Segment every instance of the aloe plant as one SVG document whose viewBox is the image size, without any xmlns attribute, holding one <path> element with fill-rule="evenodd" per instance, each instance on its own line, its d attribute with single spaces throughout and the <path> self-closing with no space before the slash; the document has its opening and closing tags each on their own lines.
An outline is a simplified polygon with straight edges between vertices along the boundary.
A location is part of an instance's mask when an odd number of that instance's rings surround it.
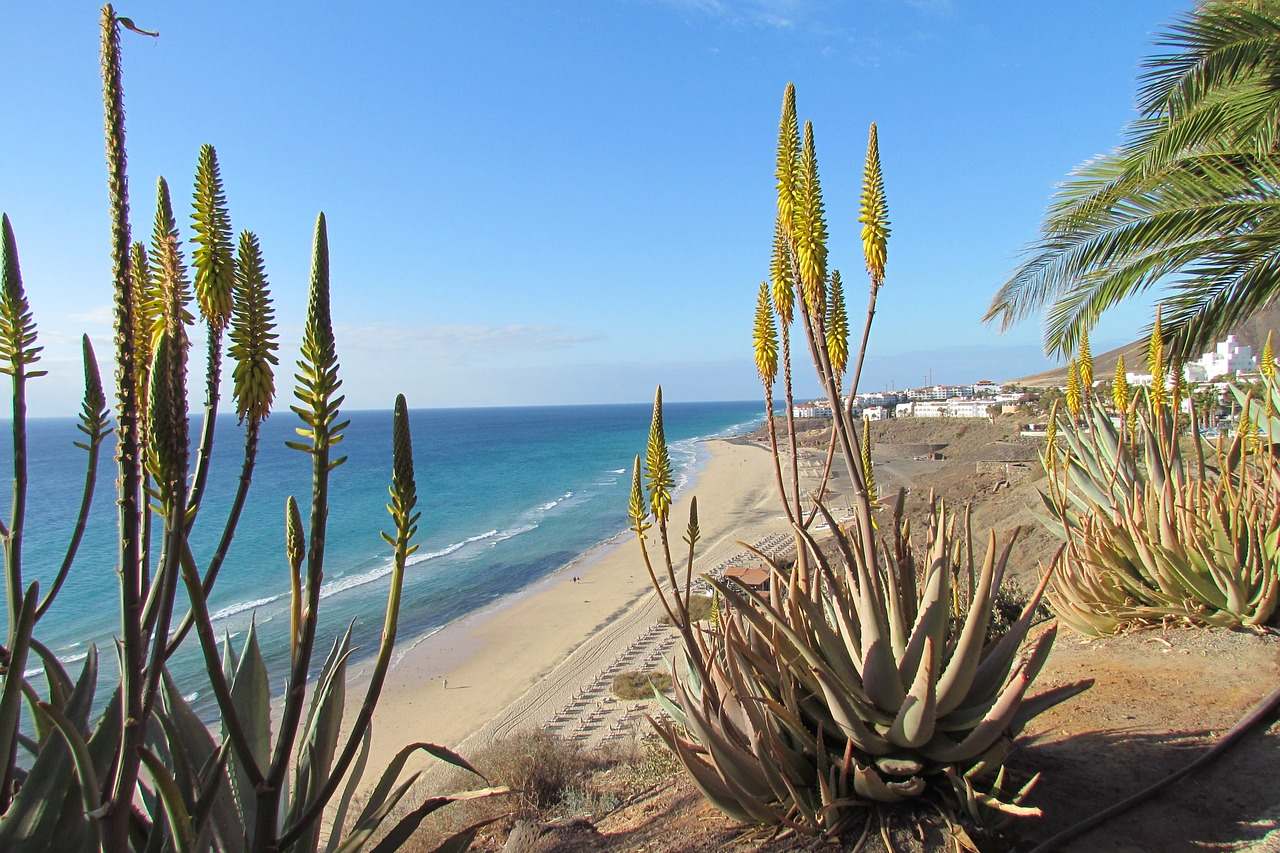
<svg viewBox="0 0 1280 853">
<path fill-rule="evenodd" d="M 712 576 L 717 618 L 704 626 L 688 620 L 690 580 L 700 538 L 694 498 L 681 553 L 673 554 L 661 391 L 656 395 L 646 454 L 635 459 L 629 505 L 630 522 L 658 598 L 684 639 L 673 668 L 674 700 L 654 693 L 670 720 L 651 722 L 710 802 L 735 819 L 816 834 L 869 830 L 888 804 L 921 803 L 944 815 L 958 834 L 965 825 L 996 828 L 1012 817 L 1039 813 L 1025 802 L 1036 777 L 1015 785 L 1003 769 L 1015 736 L 1029 718 L 1089 686 L 1080 682 L 1028 698 L 1027 691 L 1045 662 L 1057 630 L 1051 625 L 1023 649 L 1050 576 L 1047 571 L 1019 618 L 997 642 L 985 643 L 1011 546 L 988 535 L 985 560 L 976 563 L 967 515 L 961 528 L 939 500 L 934 503 L 923 549 L 914 547 L 901 493 L 883 539 L 873 518 L 876 496 L 864 421 L 862 438 L 840 392 L 846 359 L 837 339 L 846 334 L 841 290 L 825 273 L 826 228 L 812 128 L 808 122 L 800 145 L 793 86 L 786 87 L 778 155 L 778 215 L 770 287 L 758 289 L 753 345 L 768 410 L 778 370 L 775 312 L 782 325 L 783 377 L 789 387 L 788 326 L 797 318 L 834 416 L 826 472 L 808 507 L 801 502 L 798 474 L 785 483 L 775 432 L 770 434 L 777 489 L 797 543 L 795 561 L 785 564 L 757 551 L 771 577 L 767 596 Z M 877 134 L 872 128 L 860 221 L 872 297 L 864 341 L 851 370 L 859 376 L 877 293 L 883 283 L 888 226 Z M 839 524 L 822 497 L 835 448 L 840 449 L 852 486 L 853 518 Z M 830 532 L 834 551 L 820 547 L 813 525 L 819 515 Z M 794 455 L 794 426 L 787 427 Z"/>
<path fill-rule="evenodd" d="M 1137 424 L 1125 429 L 1125 412 L 1113 417 L 1095 403 L 1083 428 L 1066 420 L 1060 424 L 1061 444 L 1046 451 L 1045 466 L 1050 474 L 1045 524 L 1065 540 L 1058 571 L 1047 597 L 1063 623 L 1085 635 L 1096 636 L 1171 619 L 1196 624 L 1229 627 L 1265 625 L 1275 620 L 1280 604 L 1280 480 L 1273 454 L 1257 452 L 1258 434 L 1280 436 L 1280 422 L 1271 414 L 1280 394 L 1275 381 L 1266 382 L 1267 402 L 1257 401 L 1235 388 L 1242 405 L 1241 423 L 1256 425 L 1209 447 L 1198 434 L 1193 411 L 1190 434 L 1182 437 L 1177 408 L 1169 406 L 1163 394 L 1150 392 L 1132 401 Z"/>
<path fill-rule="evenodd" d="M 337 796 L 326 851 L 395 850 L 429 813 L 454 801 L 503 793 L 493 786 L 432 797 L 396 821 L 389 817 L 418 777 L 402 773 L 409 756 L 420 751 L 475 773 L 464 758 L 437 744 L 417 743 L 404 747 L 369 791 L 359 814 L 349 814 L 367 762 L 373 716 L 395 643 L 403 575 L 420 523 L 406 398 L 395 399 L 389 514 L 393 569 L 381 638 L 370 680 L 353 722 L 343 732 L 351 629 L 329 651 L 316 682 L 309 684 L 323 573 L 330 477 L 345 458 L 332 454 L 343 433 L 338 359 L 329 310 L 328 239 L 323 213 L 316 222 L 309 304 L 293 409 L 303 422 L 293 446 L 307 454 L 313 471 L 308 531 L 292 496 L 287 499 L 285 570 L 291 581 L 290 665 L 281 717 L 272 725 L 269 679 L 254 629 L 237 651 L 227 637 L 220 650 L 207 605 L 252 482 L 261 424 L 271 414 L 278 358 L 274 314 L 260 243 L 246 230 L 235 248 L 216 150 L 205 145 L 199 153 L 193 205 L 194 296 L 167 181 L 157 183 L 157 210 L 150 249 L 131 241 L 120 46 L 121 27 L 151 36 L 106 5 L 102 11 L 102 51 L 115 322 L 115 426 L 87 336 L 83 343 L 85 390 L 79 425 L 87 458 L 82 501 L 63 560 L 42 598 L 39 583 L 23 581 L 22 542 L 27 492 L 26 385 L 40 376 L 37 331 L 22 280 L 14 231 L 7 216 L 0 216 L 0 370 L 12 377 L 15 500 L 7 524 L 0 524 L 9 617 L 0 694 L 0 850 L 315 851 L 321 846 L 321 815 Z M 98 702 L 98 654 L 92 647 L 75 679 L 38 638 L 38 627 L 73 568 L 92 502 L 102 446 L 114 428 L 116 438 L 120 598 L 119 679 Z M 240 482 L 213 555 L 201 565 L 187 543 L 194 524 L 210 522 L 200 512 L 214 450 L 224 331 L 230 329 L 234 394 L 244 438 Z M 186 701 L 165 666 L 193 627 L 219 710 L 217 731 L 208 728 Z M 192 300 L 208 333 L 203 427 L 190 457 L 188 370 Z M 446 842 L 447 849 L 464 849 L 474 832 L 471 827 Z M 26 674 L 32 657 L 39 658 L 44 687 Z M 191 609 L 175 620 L 180 582 Z M 151 542 L 152 515 L 162 523 L 159 539 Z"/>
</svg>

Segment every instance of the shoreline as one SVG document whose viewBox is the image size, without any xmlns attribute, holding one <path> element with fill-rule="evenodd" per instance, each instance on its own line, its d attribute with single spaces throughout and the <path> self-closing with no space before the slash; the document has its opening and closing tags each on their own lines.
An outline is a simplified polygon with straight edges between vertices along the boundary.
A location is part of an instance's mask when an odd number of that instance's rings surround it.
<svg viewBox="0 0 1280 853">
<path fill-rule="evenodd" d="M 595 639 L 623 633 L 620 622 L 653 623 L 661 610 L 631 535 L 625 529 L 608 537 L 529 585 L 423 635 L 399 642 L 375 712 L 367 785 L 403 744 L 422 739 L 456 748 L 503 716 L 510 718 L 506 730 L 540 723 L 515 706 L 555 705 L 560 694 L 594 675 L 598 656 L 578 654 Z M 672 528 L 681 529 L 692 497 L 698 496 L 703 539 L 695 563 L 703 573 L 716 561 L 743 549 L 735 543 L 786 528 L 774 492 L 772 462 L 765 446 L 741 437 L 702 439 L 708 455 L 695 464 L 672 506 Z M 362 700 L 373 661 L 363 661 L 349 678 L 347 723 Z M 560 673 L 577 657 L 592 657 L 566 673 Z M 556 671 L 555 685 L 547 683 Z"/>
</svg>

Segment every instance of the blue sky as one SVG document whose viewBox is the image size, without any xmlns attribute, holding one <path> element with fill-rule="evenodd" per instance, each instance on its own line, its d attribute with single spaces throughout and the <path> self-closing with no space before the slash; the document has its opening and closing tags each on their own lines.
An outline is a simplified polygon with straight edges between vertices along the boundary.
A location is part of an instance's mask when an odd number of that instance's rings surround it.
<svg viewBox="0 0 1280 853">
<path fill-rule="evenodd" d="M 865 386 L 1011 377 L 1043 366 L 1034 321 L 1001 337 L 978 318 L 1036 229 L 1053 187 L 1075 164 L 1116 144 L 1133 109 L 1136 76 L 1156 34 L 1191 3 L 1160 0 L 1050 4 L 985 0 L 585 0 L 581 2 L 320 4 L 181 4 L 124 0 L 117 11 L 162 34 L 158 41 L 123 34 L 134 234 L 149 234 L 156 175 L 166 176 L 185 210 L 199 145 L 217 145 L 235 226 L 259 233 L 277 303 L 286 365 L 295 353 L 304 309 L 312 220 L 323 209 L 330 226 L 334 315 L 351 407 L 384 408 L 401 389 L 416 406 L 641 401 L 662 381 L 670 399 L 745 399 L 759 393 L 750 362 L 749 331 L 756 284 L 766 274 L 773 215 L 772 169 L 780 98 L 786 81 L 796 81 L 801 119 L 813 119 L 828 211 L 832 262 L 845 273 L 852 317 L 864 313 L 865 292 L 855 219 L 867 124 L 878 121 L 893 232 Z M 0 136 L 0 206 L 15 224 L 26 283 L 52 373 L 30 393 L 35 414 L 70 414 L 80 394 L 76 344 L 81 331 L 91 334 L 108 370 L 110 285 L 95 4 L 67 3 L 13 5 L 0 32 L 0 79 L 6 80 L 5 133 Z M 1137 304 L 1112 313 L 1094 334 L 1095 351 L 1134 337 L 1150 309 Z"/>
</svg>

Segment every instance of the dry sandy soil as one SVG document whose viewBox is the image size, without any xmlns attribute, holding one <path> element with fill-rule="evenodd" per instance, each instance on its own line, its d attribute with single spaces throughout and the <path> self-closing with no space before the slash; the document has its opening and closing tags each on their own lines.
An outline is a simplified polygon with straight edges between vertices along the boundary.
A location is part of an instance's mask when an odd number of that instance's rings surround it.
<svg viewBox="0 0 1280 853">
<path fill-rule="evenodd" d="M 1013 772 L 1042 772 L 1033 800 L 1045 813 L 1041 819 L 1028 819 L 1007 838 L 983 849 L 1023 850 L 1186 764 L 1231 726 L 1280 680 L 1280 642 L 1274 637 L 1238 632 L 1173 629 L 1086 643 L 1068 635 L 1060 639 L 1038 684 L 1043 689 L 1089 677 L 1097 680 L 1091 690 L 1035 720 L 1010 763 Z M 1213 764 L 1184 779 L 1158 797 L 1061 848 L 1082 853 L 1152 853 L 1216 850 L 1280 851 L 1280 726 L 1273 720 L 1238 743 Z M 855 838 L 832 843 L 793 838 L 775 839 L 736 825 L 709 806 L 689 783 L 679 776 L 640 794 L 607 814 L 561 819 L 538 842 L 505 847 L 514 853 L 591 850 L 703 852 L 727 850 L 793 851 L 850 849 Z M 946 850 L 936 829 L 922 841 L 906 830 L 906 815 L 895 820 L 894 848 L 899 851 Z M 478 842 L 479 849 L 503 850 L 510 833 L 505 825 Z M 864 850 L 885 850 L 873 831 Z"/>
<path fill-rule="evenodd" d="M 1280 682 L 1280 636 L 1171 627 L 1087 642 L 1063 630 L 1035 689 L 1042 690 L 1092 677 L 1092 689 L 1032 721 L 1009 765 L 1014 774 L 1043 773 L 1032 800 L 1044 817 L 1023 822 L 1013 835 L 987 849 L 1022 850 L 1181 767 L 1209 746 Z M 1014 555 L 1013 575 L 1024 586 L 1052 555 L 1054 540 L 1040 529 L 1029 509 L 1037 502 L 1038 463 L 1027 479 L 993 491 L 1002 474 L 977 475 L 977 462 L 998 458 L 1035 458 L 1036 446 L 1017 438 L 1018 419 L 987 421 L 902 421 L 872 424 L 881 494 L 908 488 L 907 508 L 915 529 L 922 529 L 931 488 L 956 507 L 972 501 L 975 536 L 992 526 L 1002 538 L 1019 526 L 1028 526 Z M 1274 715 L 1213 764 L 1178 782 L 1159 796 L 1071 843 L 1066 850 L 1124 853 L 1219 850 L 1280 851 L 1280 725 Z M 678 774 L 585 821 L 565 821 L 539 838 L 536 829 L 506 848 L 523 853 L 580 850 L 682 851 L 848 849 L 854 839 L 842 843 L 768 838 L 738 826 L 708 806 L 689 783 Z M 897 850 L 945 849 L 937 832 L 919 840 L 905 830 L 905 816 L 892 839 Z M 480 849 L 502 850 L 511 830 L 506 821 L 478 840 Z M 913 460 L 922 444 L 941 445 L 942 461 Z M 824 434 L 815 429 L 803 443 L 821 447 Z M 884 849 L 873 832 L 865 850 Z"/>
</svg>

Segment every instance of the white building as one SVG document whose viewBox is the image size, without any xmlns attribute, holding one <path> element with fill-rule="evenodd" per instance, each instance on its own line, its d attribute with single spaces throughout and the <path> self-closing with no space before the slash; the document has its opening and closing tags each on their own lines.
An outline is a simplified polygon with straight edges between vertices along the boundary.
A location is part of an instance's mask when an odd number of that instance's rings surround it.
<svg viewBox="0 0 1280 853">
<path fill-rule="evenodd" d="M 861 416 L 869 420 L 874 421 L 882 420 L 893 417 L 895 407 L 887 405 L 872 405 L 861 408 Z"/>
<path fill-rule="evenodd" d="M 986 418 L 992 416 L 992 409 L 999 409 L 995 403 L 983 400 L 952 399 L 947 402 L 949 417 L 966 418 Z"/>
<path fill-rule="evenodd" d="M 990 397 L 999 395 L 1003 388 L 1003 386 L 990 380 L 982 380 L 972 385 L 972 392 L 974 396 L 981 397 Z"/>
<path fill-rule="evenodd" d="M 1226 339 L 1219 342 L 1213 351 L 1204 353 L 1196 363 L 1204 370 L 1204 380 L 1212 380 L 1220 376 L 1234 376 L 1237 372 L 1254 370 L 1256 360 L 1250 346 L 1239 343 L 1234 335 L 1228 335 Z"/>
<path fill-rule="evenodd" d="M 956 385 L 934 385 L 928 387 L 913 389 L 907 393 L 911 399 L 917 401 L 943 401 L 956 397 L 971 397 L 973 393 L 973 386 L 967 385 L 962 386 Z"/>
<path fill-rule="evenodd" d="M 988 400 L 977 400 L 957 397 L 946 400 L 919 400 L 912 403 L 900 404 L 897 408 L 897 417 L 935 418 L 940 417 L 967 418 L 983 418 L 990 417 L 993 409 L 999 409 L 998 404 Z"/>
<path fill-rule="evenodd" d="M 830 403 L 826 401 L 815 401 L 808 403 L 803 403 L 794 405 L 792 411 L 793 417 L 798 418 L 832 418 L 833 415 Z"/>
</svg>

